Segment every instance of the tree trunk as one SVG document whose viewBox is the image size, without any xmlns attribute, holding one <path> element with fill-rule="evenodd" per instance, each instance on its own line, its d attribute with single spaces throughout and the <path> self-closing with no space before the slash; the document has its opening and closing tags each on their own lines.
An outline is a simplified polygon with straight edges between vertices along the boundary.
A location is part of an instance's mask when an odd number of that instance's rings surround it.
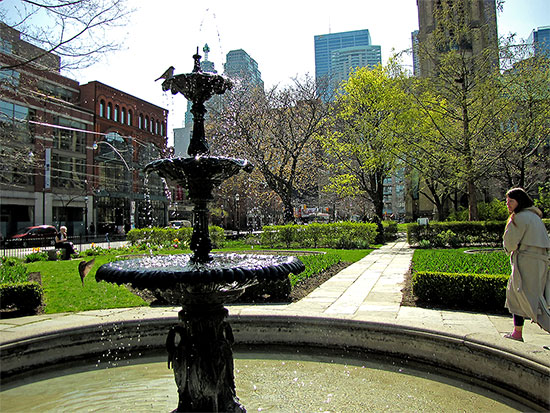
<svg viewBox="0 0 550 413">
<path fill-rule="evenodd" d="M 475 185 L 473 181 L 469 180 L 467 185 L 468 191 L 469 218 L 469 221 L 477 221 L 479 217 L 478 216 L 477 201 L 477 197 Z"/>
</svg>

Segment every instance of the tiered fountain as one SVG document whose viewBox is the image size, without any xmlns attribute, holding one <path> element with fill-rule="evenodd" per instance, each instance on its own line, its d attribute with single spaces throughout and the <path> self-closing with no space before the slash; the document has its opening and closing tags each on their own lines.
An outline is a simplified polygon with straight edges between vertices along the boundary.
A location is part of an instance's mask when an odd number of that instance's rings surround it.
<svg viewBox="0 0 550 413">
<path fill-rule="evenodd" d="M 190 248 L 194 255 L 156 256 L 119 261 L 103 265 L 97 271 L 95 279 L 120 284 L 131 284 L 134 288 L 155 291 L 172 301 L 178 299 L 182 306 L 179 316 L 180 323 L 169 331 L 166 343 L 168 354 L 168 362 L 173 368 L 179 396 L 178 412 L 212 411 L 241 412 L 246 411 L 237 398 L 234 381 L 232 348 L 233 338 L 231 327 L 225 320 L 228 312 L 223 303 L 233 301 L 241 295 L 246 287 L 268 280 L 282 280 L 291 273 L 297 274 L 305 269 L 303 263 L 295 257 L 279 256 L 224 254 L 211 254 L 212 246 L 208 230 L 208 204 L 213 198 L 213 190 L 225 180 L 243 170 L 250 172 L 253 166 L 246 160 L 210 156 L 204 129 L 205 102 L 215 94 L 222 94 L 233 85 L 225 76 L 202 72 L 200 65 L 200 56 L 197 49 L 193 72 L 188 74 L 173 75 L 173 67 L 166 71 L 162 85 L 163 90 L 182 94 L 192 102 L 192 112 L 194 116 L 194 128 L 188 151 L 190 158 L 172 158 L 153 161 L 145 167 L 147 173 L 157 172 L 161 177 L 174 180 L 187 189 L 194 206 L 194 225 Z"/>
</svg>

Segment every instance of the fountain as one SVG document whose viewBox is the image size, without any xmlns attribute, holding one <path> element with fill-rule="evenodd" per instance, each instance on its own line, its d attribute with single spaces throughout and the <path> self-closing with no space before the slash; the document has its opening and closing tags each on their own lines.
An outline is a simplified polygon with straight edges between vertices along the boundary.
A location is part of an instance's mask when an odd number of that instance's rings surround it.
<svg viewBox="0 0 550 413">
<path fill-rule="evenodd" d="M 166 342 L 168 353 L 168 365 L 173 367 L 179 396 L 177 411 L 245 412 L 236 395 L 234 379 L 232 345 L 234 340 L 231 326 L 224 320 L 229 314 L 223 303 L 232 302 L 241 295 L 246 287 L 268 280 L 282 280 L 290 273 L 300 273 L 305 268 L 302 262 L 294 257 L 288 257 L 242 254 L 211 254 L 212 246 L 208 230 L 208 202 L 213 201 L 213 190 L 225 180 L 243 170 L 250 173 L 252 166 L 247 160 L 210 156 L 204 128 L 205 102 L 215 94 L 222 94 L 233 86 L 231 81 L 223 76 L 202 72 L 200 65 L 200 56 L 197 49 L 192 73 L 175 75 L 173 66 L 163 75 L 162 89 L 176 94 L 181 93 L 192 102 L 192 112 L 194 116 L 194 129 L 188 150 L 189 158 L 172 158 L 153 161 L 144 167 L 147 173 L 158 173 L 162 178 L 174 180 L 187 189 L 193 205 L 194 224 L 190 247 L 194 255 L 163 256 L 138 258 L 105 264 L 97 270 L 96 280 L 131 285 L 135 288 L 155 291 L 172 302 L 177 299 L 182 306 L 179 316 L 180 323 L 169 330 Z"/>
</svg>

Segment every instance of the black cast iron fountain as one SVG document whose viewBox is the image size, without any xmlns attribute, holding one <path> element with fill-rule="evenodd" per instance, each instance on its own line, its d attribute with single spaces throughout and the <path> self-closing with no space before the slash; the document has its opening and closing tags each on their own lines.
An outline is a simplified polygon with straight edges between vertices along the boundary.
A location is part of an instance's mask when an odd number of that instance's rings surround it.
<svg viewBox="0 0 550 413">
<path fill-rule="evenodd" d="M 208 230 L 208 204 L 213 198 L 213 190 L 225 180 L 242 170 L 250 172 L 253 166 L 246 160 L 211 156 L 204 129 L 205 102 L 215 94 L 222 94 L 233 85 L 225 76 L 202 72 L 200 65 L 200 54 L 196 50 L 193 73 L 176 75 L 172 66 L 163 76 L 162 88 L 175 94 L 180 93 L 192 102 L 192 112 L 194 116 L 194 128 L 188 151 L 190 158 L 172 158 L 153 161 L 144 167 L 147 173 L 157 172 L 161 177 L 174 180 L 187 189 L 194 206 L 194 223 L 191 244 L 192 255 L 154 256 L 124 260 L 103 265 L 97 271 L 95 280 L 124 284 L 131 284 L 134 288 L 151 290 L 163 296 L 172 302 L 177 298 L 183 307 L 179 314 L 179 324 L 170 330 L 167 337 L 168 365 L 173 367 L 179 395 L 178 412 L 242 412 L 246 411 L 239 401 L 235 388 L 232 351 L 233 337 L 231 326 L 224 320 L 229 313 L 223 304 L 233 301 L 241 295 L 246 287 L 269 280 L 283 280 L 291 272 L 295 274 L 302 272 L 305 268 L 302 262 L 294 257 L 245 254 L 211 254 L 212 246 Z"/>
</svg>

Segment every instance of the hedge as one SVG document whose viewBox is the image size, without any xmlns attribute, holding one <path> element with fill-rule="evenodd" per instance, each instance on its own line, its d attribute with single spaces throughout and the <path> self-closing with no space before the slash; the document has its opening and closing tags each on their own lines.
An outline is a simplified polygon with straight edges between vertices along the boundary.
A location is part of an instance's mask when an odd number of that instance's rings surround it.
<svg viewBox="0 0 550 413">
<path fill-rule="evenodd" d="M 0 309 L 4 310 L 16 308 L 23 314 L 32 314 L 36 313 L 36 309 L 42 304 L 43 289 L 37 282 L 22 282 L 20 283 L 8 283 L 0 284 Z"/>
<path fill-rule="evenodd" d="M 142 244 L 146 244 L 162 246 L 166 246 L 173 245 L 175 240 L 184 248 L 188 248 L 190 243 L 193 230 L 193 228 L 187 227 L 183 227 L 178 229 L 172 228 L 159 228 L 153 227 L 151 228 L 132 229 L 127 234 L 127 240 L 133 245 Z M 213 247 L 218 248 L 222 247 L 225 240 L 224 230 L 220 227 L 216 226 L 209 226 L 209 232 Z"/>
<path fill-rule="evenodd" d="M 418 298 L 420 303 L 427 303 L 465 310 L 479 310 L 497 312 L 504 312 L 504 306 L 506 294 L 506 288 L 509 277 L 508 275 L 478 274 L 464 274 L 433 272 L 418 272 L 413 275 L 412 282 L 413 292 Z"/>
<path fill-rule="evenodd" d="M 337 222 L 328 224 L 314 223 L 301 225 L 264 226 L 261 238 L 261 244 L 273 248 L 289 248 L 293 247 L 302 248 L 327 248 L 348 249 L 367 248 L 372 245 L 377 233 L 377 225 L 372 223 Z"/>
<path fill-rule="evenodd" d="M 458 248 L 462 246 L 483 245 L 500 246 L 502 243 L 502 238 L 506 225 L 506 221 L 458 221 L 454 222 L 434 222 L 427 225 L 419 225 L 415 223 L 408 224 L 407 229 L 407 239 L 410 245 L 416 245 L 429 248 L 446 247 Z M 542 219 L 548 231 L 550 231 L 550 219 Z"/>
</svg>

